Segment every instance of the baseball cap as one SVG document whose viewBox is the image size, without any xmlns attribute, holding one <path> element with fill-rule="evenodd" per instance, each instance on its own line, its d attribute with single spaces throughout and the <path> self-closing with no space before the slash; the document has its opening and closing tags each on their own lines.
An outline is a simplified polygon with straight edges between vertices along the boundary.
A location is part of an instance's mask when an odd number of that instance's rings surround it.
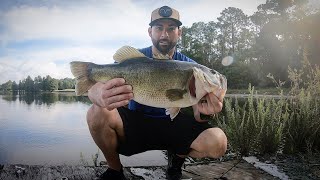
<svg viewBox="0 0 320 180">
<path fill-rule="evenodd" d="M 170 19 L 176 22 L 178 26 L 181 26 L 182 24 L 180 20 L 180 16 L 178 11 L 170 7 L 166 6 L 162 6 L 162 7 L 156 9 L 152 12 L 151 17 L 151 22 L 149 24 L 151 27 L 157 20 L 164 19 Z"/>
</svg>

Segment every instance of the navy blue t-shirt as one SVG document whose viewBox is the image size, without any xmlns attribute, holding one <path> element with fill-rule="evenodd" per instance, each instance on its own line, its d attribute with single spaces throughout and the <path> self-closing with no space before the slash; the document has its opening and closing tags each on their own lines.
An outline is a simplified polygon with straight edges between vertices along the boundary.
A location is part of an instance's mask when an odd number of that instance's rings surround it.
<svg viewBox="0 0 320 180">
<path fill-rule="evenodd" d="M 131 110 L 139 111 L 144 113 L 147 117 L 148 116 L 155 118 L 167 118 L 170 116 L 166 115 L 165 110 L 164 108 L 160 108 L 152 107 L 140 104 L 133 100 L 131 100 L 128 105 L 128 108 Z M 197 63 L 196 62 L 183 54 L 179 52 L 175 51 L 173 57 L 174 61 L 175 60 L 191 62 Z M 152 50 L 152 46 L 138 50 L 147 56 L 147 57 L 151 58 L 153 57 Z"/>
</svg>

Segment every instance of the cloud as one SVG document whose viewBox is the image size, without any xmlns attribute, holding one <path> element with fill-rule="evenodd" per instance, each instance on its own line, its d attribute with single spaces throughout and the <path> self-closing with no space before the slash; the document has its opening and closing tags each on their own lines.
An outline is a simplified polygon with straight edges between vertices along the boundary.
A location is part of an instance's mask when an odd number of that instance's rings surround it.
<svg viewBox="0 0 320 180">
<path fill-rule="evenodd" d="M 160 1 L 154 0 L 149 1 L 145 0 L 138 1 L 134 0 L 80 0 L 60 1 L 48 0 L 44 1 L 26 0 L 27 1 L 18 0 L 16 1 L 8 1 L 0 9 L 0 84 L 10 80 L 18 81 L 30 75 L 32 77 L 39 75 L 44 76 L 49 75 L 55 78 L 71 77 L 68 63 L 73 60 L 81 60 L 90 61 L 98 63 L 113 63 L 112 54 L 119 48 L 124 45 L 130 45 L 139 48 L 145 47 L 151 45 L 147 30 L 150 19 L 150 14 L 152 10 L 161 6 L 167 5 L 179 10 L 183 25 L 190 26 L 195 22 L 204 21 L 202 22 L 216 21 L 217 17 L 223 9 L 232 6 L 239 6 L 247 14 L 253 13 L 259 3 L 266 0 L 248 0 L 244 1 L 234 0 L 218 1 L 220 0 L 201 0 L 197 1 L 187 0 L 164 0 Z"/>
<path fill-rule="evenodd" d="M 114 49 L 94 48 L 90 47 L 76 47 L 72 48 L 60 48 L 42 51 L 23 52 L 23 53 L 16 51 L 16 52 L 4 57 L 0 57 L 0 84 L 5 82 L 10 79 L 10 80 L 18 82 L 29 75 L 33 78 L 39 75 L 43 77 L 49 74 L 51 77 L 58 78 L 72 77 L 69 66 L 69 62 L 75 60 L 84 61 L 88 61 L 93 62 L 99 64 L 106 64 L 114 62 L 112 58 L 113 55 L 116 50 Z"/>
<path fill-rule="evenodd" d="M 116 49 L 123 45 L 146 44 L 141 41 L 149 42 L 149 38 L 147 32 L 148 23 L 149 19 L 144 11 L 140 9 L 129 1 L 102 1 L 98 4 L 85 1 L 77 5 L 54 4 L 43 6 L 29 5 L 17 5 L 6 11 L 0 14 L 0 40 L 2 45 L 0 49 L 0 84 L 10 80 L 18 81 L 29 76 L 34 77 L 38 75 L 44 76 L 49 75 L 55 78 L 72 77 L 70 72 L 68 63 L 72 60 L 80 60 L 91 61 L 97 63 L 113 63 L 112 56 Z M 125 7 L 123 3 L 127 3 Z"/>
<path fill-rule="evenodd" d="M 20 6 L 12 8 L 11 10 L 2 15 L 1 21 L 3 26 L 5 27 L 5 32 L 1 38 L 7 42 L 14 41 L 24 41 L 38 39 L 63 39 L 85 43 L 90 43 L 100 41 L 105 41 L 119 39 L 124 39 L 132 37 L 137 38 L 142 38 L 146 36 L 146 30 L 144 31 L 136 27 L 141 27 L 146 29 L 149 18 L 146 17 L 146 12 L 131 4 L 126 4 L 127 8 L 123 8 L 126 1 L 111 1 L 111 3 L 93 5 L 69 7 L 56 6 L 48 7 L 42 6 L 38 7 L 30 6 Z"/>
<path fill-rule="evenodd" d="M 255 5 L 250 5 L 251 1 L 246 1 L 228 0 L 223 3 L 216 0 L 210 0 L 188 1 L 179 0 L 173 1 L 157 1 L 150 7 L 146 7 L 144 4 L 150 5 L 147 1 L 143 1 L 138 4 L 133 1 L 128 0 L 114 1 L 82 1 L 78 5 L 75 1 L 72 5 L 68 4 L 53 4 L 45 6 L 25 5 L 14 6 L 8 11 L 2 14 L 0 19 L 2 23 L 0 23 L 4 27 L 4 33 L 0 36 L 2 40 L 6 42 L 15 41 L 24 41 L 38 39 L 64 39 L 84 43 L 89 43 L 103 41 L 111 41 L 117 39 L 146 39 L 147 35 L 147 28 L 150 18 L 150 12 L 154 9 L 163 5 L 167 4 L 179 10 L 183 24 L 187 26 L 191 26 L 193 22 L 205 21 L 203 22 L 215 21 L 223 9 L 232 6 L 239 7 L 248 13 L 252 13 L 256 8 L 258 4 L 266 0 L 253 1 Z"/>
</svg>

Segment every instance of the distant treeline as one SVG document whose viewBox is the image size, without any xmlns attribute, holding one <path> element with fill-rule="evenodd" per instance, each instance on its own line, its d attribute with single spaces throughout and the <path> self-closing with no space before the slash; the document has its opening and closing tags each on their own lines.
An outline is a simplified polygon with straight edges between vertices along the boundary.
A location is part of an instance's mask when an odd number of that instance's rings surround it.
<svg viewBox="0 0 320 180">
<path fill-rule="evenodd" d="M 10 80 L 5 83 L 0 85 L 0 90 L 7 91 L 24 91 L 29 92 L 50 91 L 57 90 L 70 89 L 74 89 L 75 87 L 75 80 L 70 78 L 58 79 L 52 78 L 52 77 L 48 75 L 45 77 L 38 76 L 33 79 L 29 76 L 25 79 L 19 81 L 18 83 Z"/>
</svg>

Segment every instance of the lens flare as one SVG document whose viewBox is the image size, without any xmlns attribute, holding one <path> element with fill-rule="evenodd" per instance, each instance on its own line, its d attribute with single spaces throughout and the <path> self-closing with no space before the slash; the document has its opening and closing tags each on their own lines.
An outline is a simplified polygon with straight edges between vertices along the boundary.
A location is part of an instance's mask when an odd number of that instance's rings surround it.
<svg viewBox="0 0 320 180">
<path fill-rule="evenodd" d="M 234 60 L 232 56 L 227 56 L 223 58 L 221 63 L 222 63 L 223 66 L 228 66 L 232 64 Z"/>
</svg>

